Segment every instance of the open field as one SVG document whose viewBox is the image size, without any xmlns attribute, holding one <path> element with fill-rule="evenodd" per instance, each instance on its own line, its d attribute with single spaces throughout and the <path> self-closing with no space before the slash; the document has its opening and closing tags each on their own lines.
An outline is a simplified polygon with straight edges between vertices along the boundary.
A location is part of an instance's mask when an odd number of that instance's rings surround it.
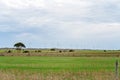
<svg viewBox="0 0 120 80">
<path fill-rule="evenodd" d="M 31 49 L 33 50 L 29 49 L 21 50 L 21 51 L 13 49 L 0 49 L 0 56 L 44 56 L 42 57 L 46 56 L 51 57 L 49 56 L 56 57 L 120 57 L 120 50 L 75 50 L 69 51 L 72 49 L 57 49 L 53 50 L 49 49 Z M 11 50 L 10 51 L 10 52 L 7 51 Z M 26 51 L 28 52 L 25 52 Z"/>
<path fill-rule="evenodd" d="M 34 56 L 30 57 L 13 57 L 7 56 L 9 57 L 0 57 L 0 79 L 3 80 L 115 80 L 115 62 L 117 58 L 120 62 L 120 59 L 115 57 L 32 57 Z"/>
</svg>

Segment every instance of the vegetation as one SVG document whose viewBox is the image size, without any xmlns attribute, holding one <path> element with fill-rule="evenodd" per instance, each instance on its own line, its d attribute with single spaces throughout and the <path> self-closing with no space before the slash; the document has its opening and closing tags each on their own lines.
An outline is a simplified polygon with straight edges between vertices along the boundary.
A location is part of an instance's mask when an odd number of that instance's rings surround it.
<svg viewBox="0 0 120 80">
<path fill-rule="evenodd" d="M 18 50 L 12 49 L 1 49 L 0 52 L 0 56 L 28 56 L 28 54 L 26 53 L 28 53 L 32 56 L 51 56 L 56 57 L 54 56 L 59 57 L 57 56 L 62 57 L 66 56 L 69 57 L 119 57 L 120 55 L 120 51 L 118 50 L 107 50 L 106 52 L 103 50 L 73 50 L 69 49 L 71 50 L 67 49 L 66 50 L 64 49 L 57 49 L 54 51 L 49 50 L 51 49 L 25 49 L 19 52 Z"/>
<path fill-rule="evenodd" d="M 54 51 L 57 49 L 53 48 L 49 50 Z"/>
<path fill-rule="evenodd" d="M 9 49 L 0 49 L 0 76 L 1 80 L 115 80 L 115 62 L 117 58 L 120 61 L 119 55 L 120 57 L 120 51 L 118 50 L 82 50 L 64 49 L 57 49 L 53 50 L 47 49 L 27 49 L 21 50 L 21 53 L 18 53 L 18 50 L 14 49 L 7 48 Z M 119 71 L 120 73 L 120 68 Z M 20 57 L 21 56 L 23 57 Z"/>
<path fill-rule="evenodd" d="M 21 42 L 17 42 L 19 43 L 15 43 L 14 46 L 14 48 L 15 46 L 17 50 L 22 50 L 20 49 L 27 47 Z"/>
<path fill-rule="evenodd" d="M 74 52 L 74 50 L 70 49 L 69 52 Z"/>
<path fill-rule="evenodd" d="M 75 80 L 114 80 L 115 76 L 115 66 L 114 64 L 117 58 L 113 57 L 0 57 L 0 63 L 1 67 L 0 68 L 0 72 L 1 76 L 0 77 L 5 80 L 40 80 Z M 119 60 L 120 62 L 120 59 L 118 59 Z"/>
</svg>

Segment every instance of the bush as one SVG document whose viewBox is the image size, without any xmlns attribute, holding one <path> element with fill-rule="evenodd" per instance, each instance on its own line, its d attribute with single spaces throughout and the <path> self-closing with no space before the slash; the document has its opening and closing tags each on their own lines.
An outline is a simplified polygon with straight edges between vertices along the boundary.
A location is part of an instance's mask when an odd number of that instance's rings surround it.
<svg viewBox="0 0 120 80">
<path fill-rule="evenodd" d="M 29 51 L 23 51 L 23 53 L 29 53 Z"/>
<path fill-rule="evenodd" d="M 69 49 L 69 52 L 73 52 L 75 51 L 71 49 L 70 51 Z"/>
<path fill-rule="evenodd" d="M 38 52 L 43 52 L 40 50 L 35 50 L 36 54 Z"/>
<path fill-rule="evenodd" d="M 41 52 L 41 50 L 38 50 L 38 52 Z"/>
<path fill-rule="evenodd" d="M 104 50 L 104 52 L 107 52 L 107 50 Z"/>
<path fill-rule="evenodd" d="M 57 50 L 53 48 L 49 50 L 54 51 Z"/>
<path fill-rule="evenodd" d="M 60 51 L 59 49 L 59 53 L 62 53 L 61 49 Z"/>
<path fill-rule="evenodd" d="M 36 49 L 35 52 L 38 52 Z"/>
<path fill-rule="evenodd" d="M 8 50 L 7 53 L 11 53 L 11 50 Z"/>
</svg>

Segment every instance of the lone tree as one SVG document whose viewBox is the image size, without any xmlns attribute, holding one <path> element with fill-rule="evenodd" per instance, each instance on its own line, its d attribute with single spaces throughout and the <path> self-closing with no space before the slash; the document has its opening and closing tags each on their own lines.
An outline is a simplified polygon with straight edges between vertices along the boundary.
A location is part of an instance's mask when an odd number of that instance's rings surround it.
<svg viewBox="0 0 120 80">
<path fill-rule="evenodd" d="M 15 48 L 16 46 L 16 50 L 21 50 L 22 48 L 26 48 L 26 46 L 21 42 L 17 42 L 19 43 L 15 43 L 14 46 Z"/>
</svg>

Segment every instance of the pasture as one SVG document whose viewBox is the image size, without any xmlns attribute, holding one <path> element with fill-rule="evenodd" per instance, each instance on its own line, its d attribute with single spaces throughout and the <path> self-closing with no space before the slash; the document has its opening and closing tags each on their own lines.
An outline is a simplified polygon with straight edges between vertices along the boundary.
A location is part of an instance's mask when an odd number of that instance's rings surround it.
<svg viewBox="0 0 120 80">
<path fill-rule="evenodd" d="M 70 49 L 27 49 L 23 50 L 19 51 L 21 50 L 9 49 L 0 49 L 0 56 L 41 56 L 45 57 L 43 56 L 54 57 L 119 57 L 120 55 L 120 50 L 76 50 L 72 49 L 74 50 Z"/>
<path fill-rule="evenodd" d="M 41 56 L 43 57 L 27 56 L 5 56 L 3 57 L 4 56 L 0 57 L 0 79 L 3 80 L 115 80 L 115 62 L 117 58 L 120 62 L 120 59 L 116 57 L 49 57 Z"/>
</svg>

